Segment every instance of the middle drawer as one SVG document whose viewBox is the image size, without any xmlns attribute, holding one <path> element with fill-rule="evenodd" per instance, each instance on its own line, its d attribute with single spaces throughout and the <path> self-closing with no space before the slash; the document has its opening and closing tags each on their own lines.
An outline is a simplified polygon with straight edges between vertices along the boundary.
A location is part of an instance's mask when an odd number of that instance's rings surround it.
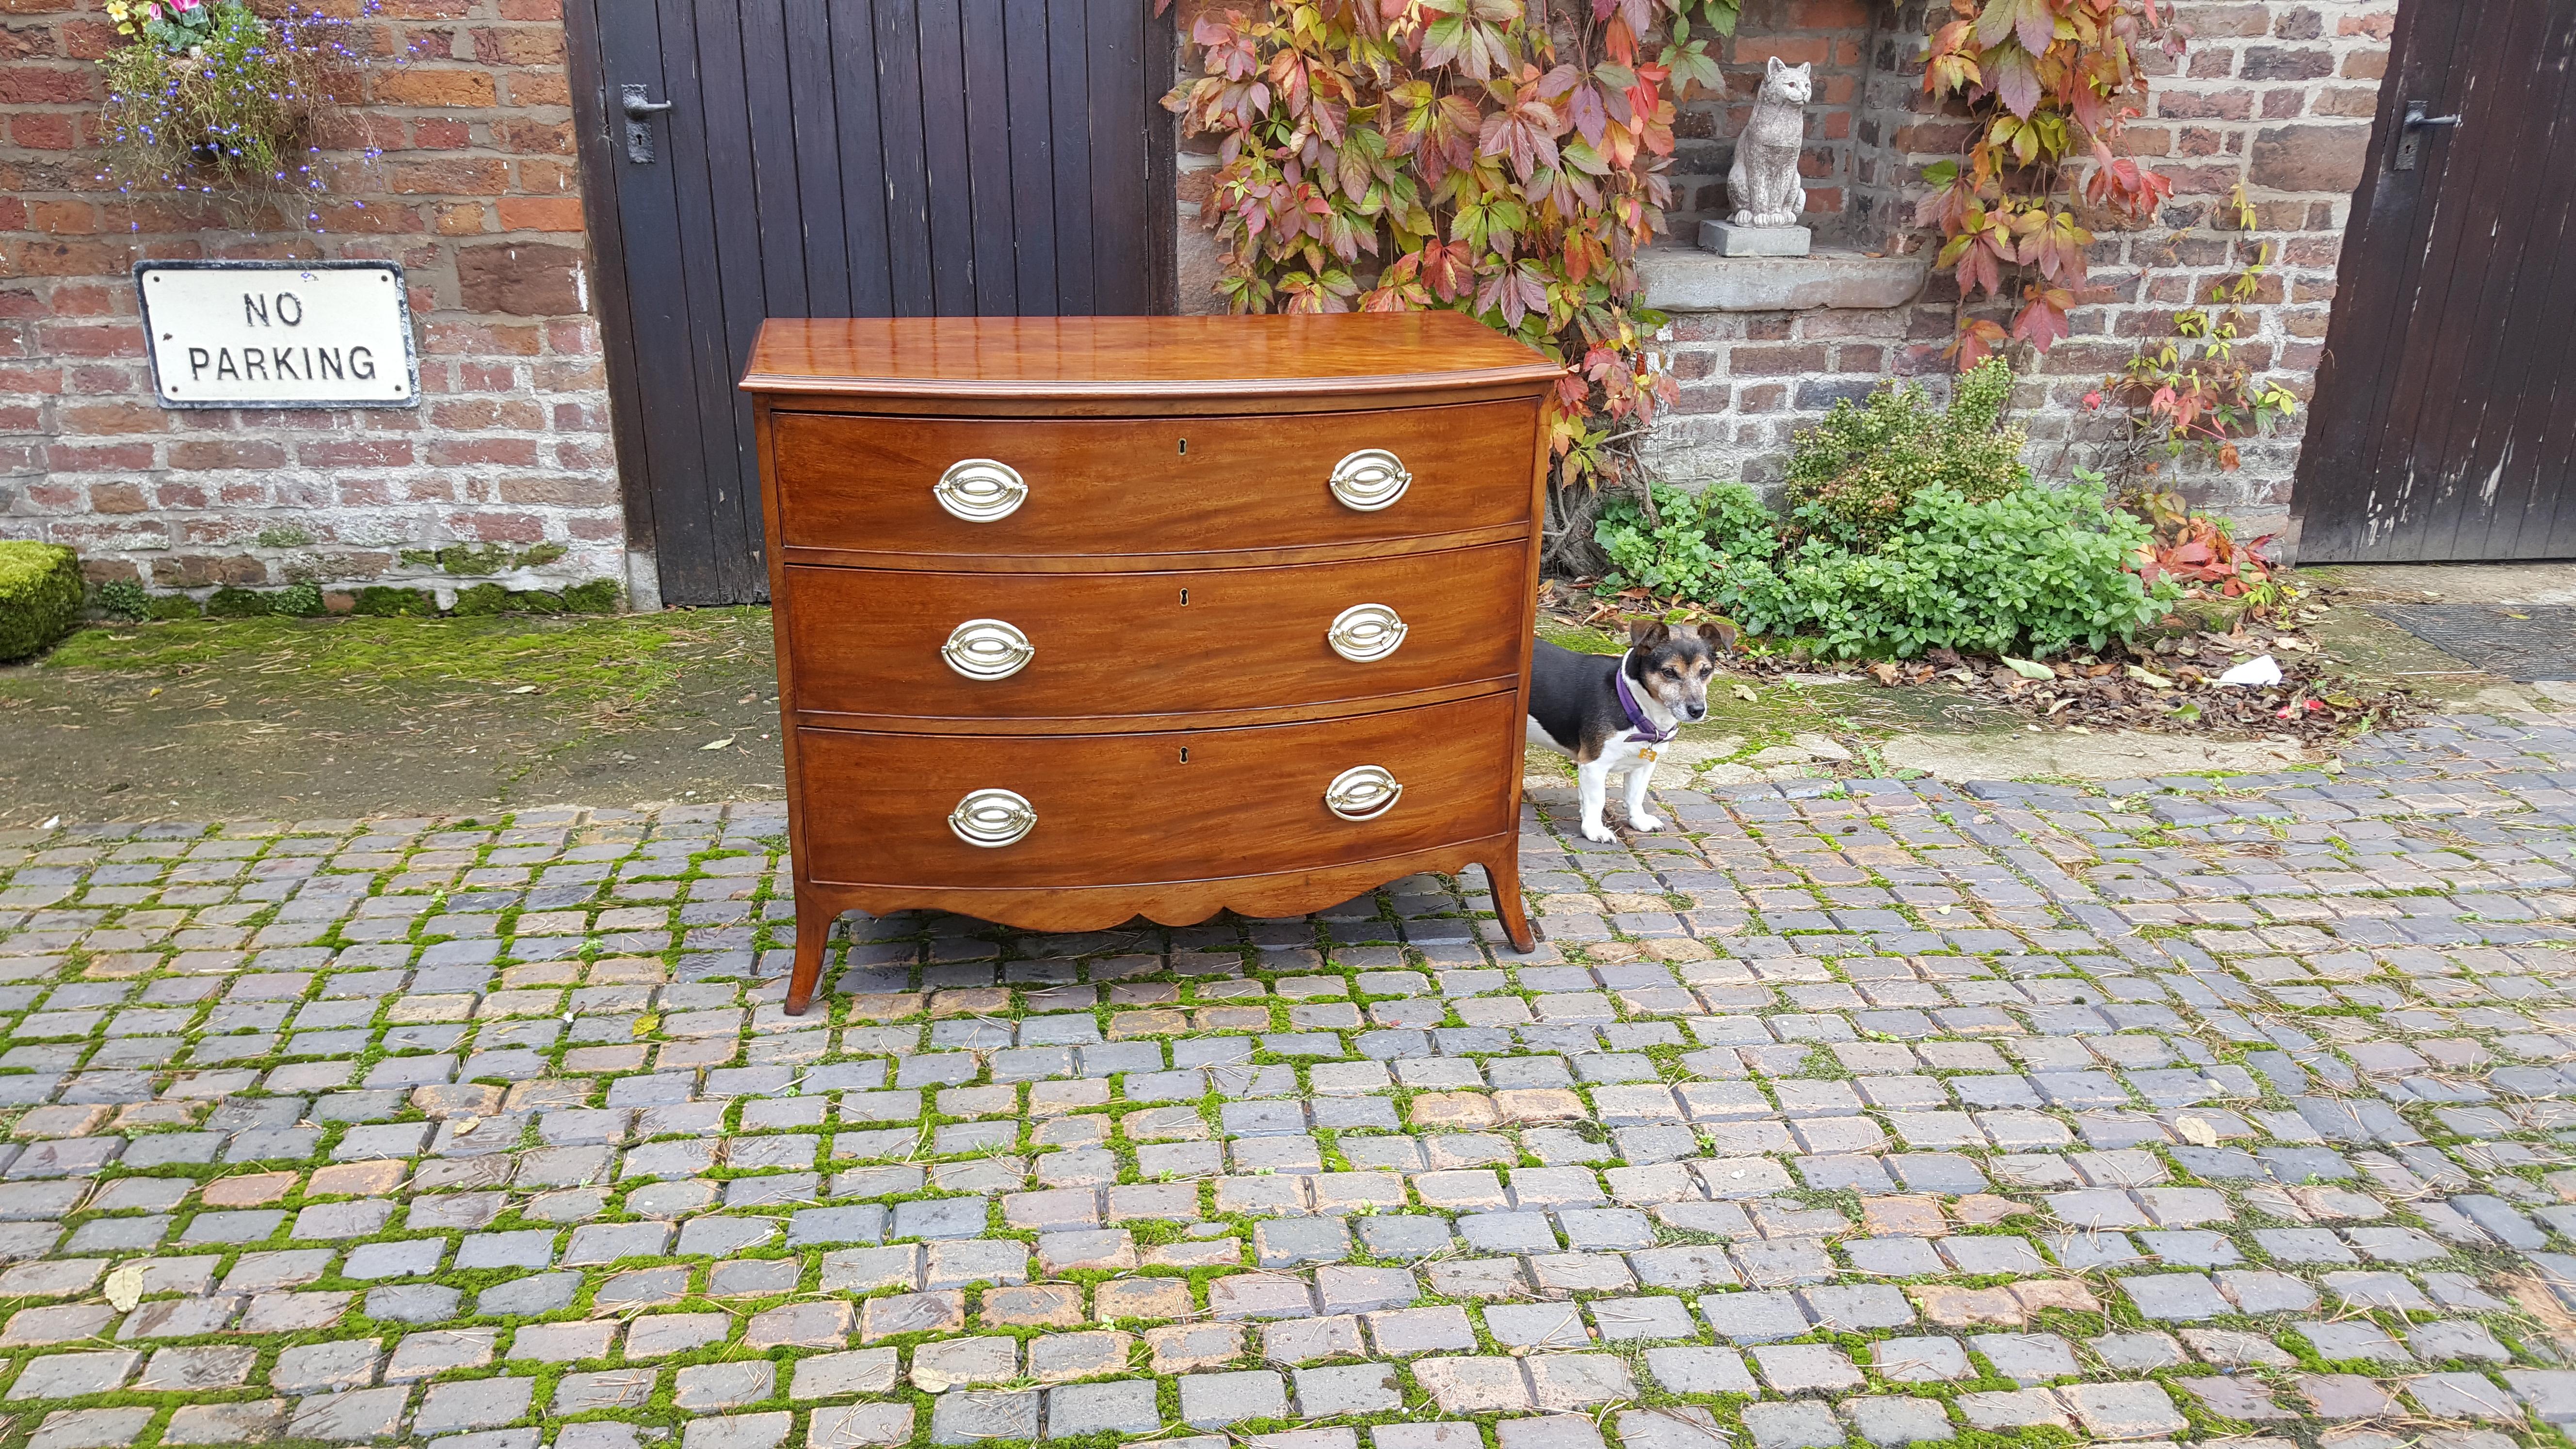
<svg viewBox="0 0 2576 1449">
<path fill-rule="evenodd" d="M 790 565 L 785 625 L 797 702 L 807 712 L 977 720 L 1163 715 L 1323 704 L 1516 676 L 1530 620 L 1526 544 L 1512 543 L 1395 557 L 1267 568 L 1080 574 L 936 573 Z"/>
</svg>

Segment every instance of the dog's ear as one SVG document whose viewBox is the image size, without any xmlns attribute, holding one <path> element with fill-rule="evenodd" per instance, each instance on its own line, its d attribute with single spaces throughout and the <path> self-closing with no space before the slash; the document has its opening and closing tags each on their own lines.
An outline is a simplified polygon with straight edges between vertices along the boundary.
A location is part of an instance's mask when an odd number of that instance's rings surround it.
<svg viewBox="0 0 2576 1449">
<path fill-rule="evenodd" d="M 1664 642 L 1670 635 L 1669 627 L 1661 620 L 1632 620 L 1630 641 L 1633 648 L 1650 649 Z"/>
<path fill-rule="evenodd" d="M 1720 655 L 1731 653 L 1741 631 L 1730 619 L 1718 618 L 1698 625 L 1698 634 Z"/>
</svg>

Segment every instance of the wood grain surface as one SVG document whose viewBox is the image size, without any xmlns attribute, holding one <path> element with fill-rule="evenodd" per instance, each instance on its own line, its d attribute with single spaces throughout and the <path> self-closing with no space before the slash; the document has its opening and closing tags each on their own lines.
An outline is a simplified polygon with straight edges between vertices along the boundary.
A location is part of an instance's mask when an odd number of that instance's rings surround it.
<svg viewBox="0 0 2576 1449">
<path fill-rule="evenodd" d="M 763 325 L 741 385 L 748 391 L 887 396 L 920 401 L 946 396 L 1266 397 L 1315 392 L 1428 394 L 1497 383 L 1546 383 L 1564 374 L 1564 367 L 1458 313 L 1433 312 L 1320 316 L 1253 316 L 890 318 L 772 318 Z"/>
<path fill-rule="evenodd" d="M 1499 749 L 1523 730 L 1515 690 L 1442 705 L 1303 724 L 1089 736 L 939 736 L 800 729 L 798 741 L 806 803 L 804 868 L 814 880 L 849 884 L 1013 888 L 1162 883 L 1338 865 L 1483 837 L 1510 828 L 1521 753 Z M 1038 823 L 1021 842 L 996 849 L 969 845 L 950 831 L 948 813 L 971 792 L 988 787 L 1014 791 L 1035 807 Z M 1323 794 L 1336 775 L 1360 765 L 1382 765 L 1405 789 L 1395 806 L 1371 821 L 1344 821 L 1325 808 Z"/>
<path fill-rule="evenodd" d="M 789 567 L 788 638 L 795 657 L 798 709 L 972 721 L 1197 713 L 1361 701 L 1388 693 L 1518 677 L 1522 631 L 1496 627 L 1520 602 L 1526 550 L 1517 542 L 1392 558 L 1282 568 L 1064 574 L 946 573 Z M 940 651 L 960 624 L 983 617 L 1009 622 L 1026 636 L 1035 653 L 1019 672 L 999 680 L 969 679 L 948 666 Z M 1342 610 L 1369 602 L 1393 608 L 1408 631 L 1393 655 L 1355 663 L 1331 649 L 1326 635 Z"/>
<path fill-rule="evenodd" d="M 1294 543 L 1307 546 L 1527 523 L 1529 506 L 1519 487 L 1539 420 L 1534 401 L 1289 417 L 1008 421 L 866 417 L 773 411 L 770 424 L 786 545 L 972 556 L 1185 554 Z M 970 459 L 997 460 L 1019 473 L 1029 491 L 1016 511 L 993 522 L 960 520 L 943 510 L 931 491 L 951 465 Z M 1402 461 L 1413 481 L 1395 503 L 1371 512 L 1345 506 L 1328 487 L 1336 463 L 1359 449 L 1387 449 Z"/>
</svg>

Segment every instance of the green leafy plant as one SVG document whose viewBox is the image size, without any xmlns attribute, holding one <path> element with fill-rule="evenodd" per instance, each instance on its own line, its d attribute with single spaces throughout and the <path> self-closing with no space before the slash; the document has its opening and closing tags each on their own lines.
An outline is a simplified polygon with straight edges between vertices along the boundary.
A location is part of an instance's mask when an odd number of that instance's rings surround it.
<svg viewBox="0 0 2576 1449">
<path fill-rule="evenodd" d="M 298 582 L 278 591 L 272 597 L 274 614 L 301 617 L 316 617 L 324 614 L 327 608 L 322 591 L 316 584 L 309 582 Z"/>
<path fill-rule="evenodd" d="M 1678 391 L 1645 352 L 1663 317 L 1644 308 L 1635 252 L 1663 227 L 1677 97 L 1722 79 L 1709 42 L 1733 30 L 1741 0 L 1259 0 L 1193 25 L 1203 73 L 1165 98 L 1191 131 L 1218 136 L 1218 165 L 1202 214 L 1225 248 L 1219 291 L 1237 312 L 1457 309 L 1564 362 L 1551 436 L 1559 483 L 1588 486 L 1624 475 L 1645 422 Z"/>
<path fill-rule="evenodd" d="M 1990 501 L 2028 482 L 2031 471 L 2020 461 L 2027 434 L 2002 422 L 2015 379 L 2000 358 L 1991 358 L 1958 378 L 1948 407 L 1936 410 L 1921 386 L 1909 383 L 1878 390 L 1863 407 L 1839 401 L 1823 422 L 1795 436 L 1785 491 L 1792 517 L 1801 527 L 1846 549 L 1873 548 L 1901 520 L 1916 494 L 1928 487 L 1945 488 L 1969 501 Z"/>
<path fill-rule="evenodd" d="M 2163 616 L 2176 590 L 2168 581 L 2149 587 L 2128 566 L 2149 540 L 2145 524 L 2107 503 L 2100 490 L 2080 484 L 2061 490 L 2026 483 L 1992 499 L 1976 500 L 1939 485 L 1918 490 L 1889 536 L 1872 550 L 1852 551 L 1815 537 L 1773 563 L 1758 562 L 1729 572 L 1715 603 L 1751 632 L 1815 636 L 1824 653 L 1842 658 L 1881 652 L 1908 658 L 1935 647 L 2044 656 L 2080 647 L 2099 650 Z"/>
<path fill-rule="evenodd" d="M 109 617 L 130 622 L 139 622 L 151 617 L 152 597 L 139 583 L 128 580 L 112 580 L 98 586 L 94 599 L 97 608 Z"/>
<path fill-rule="evenodd" d="M 1779 551 L 1778 519 L 1742 484 L 1728 483 L 1693 494 L 1661 484 L 1654 485 L 1646 505 L 1627 493 L 1606 498 L 1594 538 L 1611 559 L 1612 570 L 1603 583 L 1612 591 L 1640 587 L 1662 596 L 1697 596 L 1713 587 L 1733 561 L 1769 559 Z"/>
<path fill-rule="evenodd" d="M 331 117 L 361 96 L 370 56 L 354 20 L 291 4 L 272 17 L 239 0 L 108 0 L 107 11 L 125 41 L 101 59 L 107 97 L 101 121 L 104 178 L 125 191 L 172 192 L 210 197 L 243 225 L 274 214 L 281 202 L 303 206 L 305 223 L 319 225 L 319 202 L 332 183 L 319 141 Z M 371 146 L 357 153 L 362 165 L 381 154 Z M 357 15 L 374 14 L 376 0 L 367 0 Z"/>
<path fill-rule="evenodd" d="M 2080 647 L 2100 649 L 2161 618 L 2178 589 L 2170 578 L 2142 579 L 2135 568 L 2154 542 L 2147 524 L 2108 503 L 2098 485 L 2053 489 L 2034 483 L 2019 457 L 2024 438 L 2001 418 L 2012 376 L 1997 362 L 1963 377 L 1951 407 L 1936 414 L 1918 388 L 1892 388 L 1863 407 L 1840 406 L 1826 422 L 1797 436 L 1791 496 L 1799 501 L 1792 521 L 1775 520 L 1738 484 L 1693 499 L 1668 488 L 1653 491 L 1650 511 L 1625 498 L 1611 500 L 1594 535 L 1617 568 L 1603 586 L 1685 600 L 1722 612 L 1753 634 L 1799 635 L 1828 656 L 1917 655 L 1936 647 L 2042 656 Z"/>
<path fill-rule="evenodd" d="M 2160 0 L 1947 0 L 1951 18 L 1937 30 L 1925 52 L 1925 92 L 1962 108 L 1973 123 L 1963 156 L 1927 167 L 1924 177 L 1936 189 L 1918 205 L 1918 224 L 1939 226 L 1945 240 L 1937 262 L 1956 276 L 1960 306 L 1952 352 L 1965 370 L 2015 340 L 2043 350 L 2069 334 L 2068 314 L 2086 293 L 2093 233 L 2078 210 L 2077 195 L 2093 210 L 2127 221 L 2147 221 L 2172 194 L 2171 180 L 2118 151 L 2119 136 L 2144 109 L 2147 80 L 2141 53 L 2150 46 L 2179 57 L 2188 38 Z M 2010 327 L 1975 307 L 1980 298 L 2010 303 Z"/>
</svg>

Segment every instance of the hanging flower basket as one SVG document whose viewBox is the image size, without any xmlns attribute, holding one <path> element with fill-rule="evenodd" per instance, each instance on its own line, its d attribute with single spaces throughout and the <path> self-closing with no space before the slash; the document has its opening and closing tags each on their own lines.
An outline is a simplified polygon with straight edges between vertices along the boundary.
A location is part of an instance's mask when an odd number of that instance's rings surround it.
<svg viewBox="0 0 2576 1449">
<path fill-rule="evenodd" d="M 263 15 L 241 0 L 108 0 L 107 8 L 126 41 L 102 60 L 108 95 L 103 117 L 104 178 L 128 192 L 200 195 L 220 203 L 234 223 L 250 227 L 280 217 L 317 225 L 319 200 L 331 187 L 331 170 L 319 143 L 333 116 L 359 97 L 367 60 L 353 21 L 290 5 L 279 15 Z"/>
</svg>

